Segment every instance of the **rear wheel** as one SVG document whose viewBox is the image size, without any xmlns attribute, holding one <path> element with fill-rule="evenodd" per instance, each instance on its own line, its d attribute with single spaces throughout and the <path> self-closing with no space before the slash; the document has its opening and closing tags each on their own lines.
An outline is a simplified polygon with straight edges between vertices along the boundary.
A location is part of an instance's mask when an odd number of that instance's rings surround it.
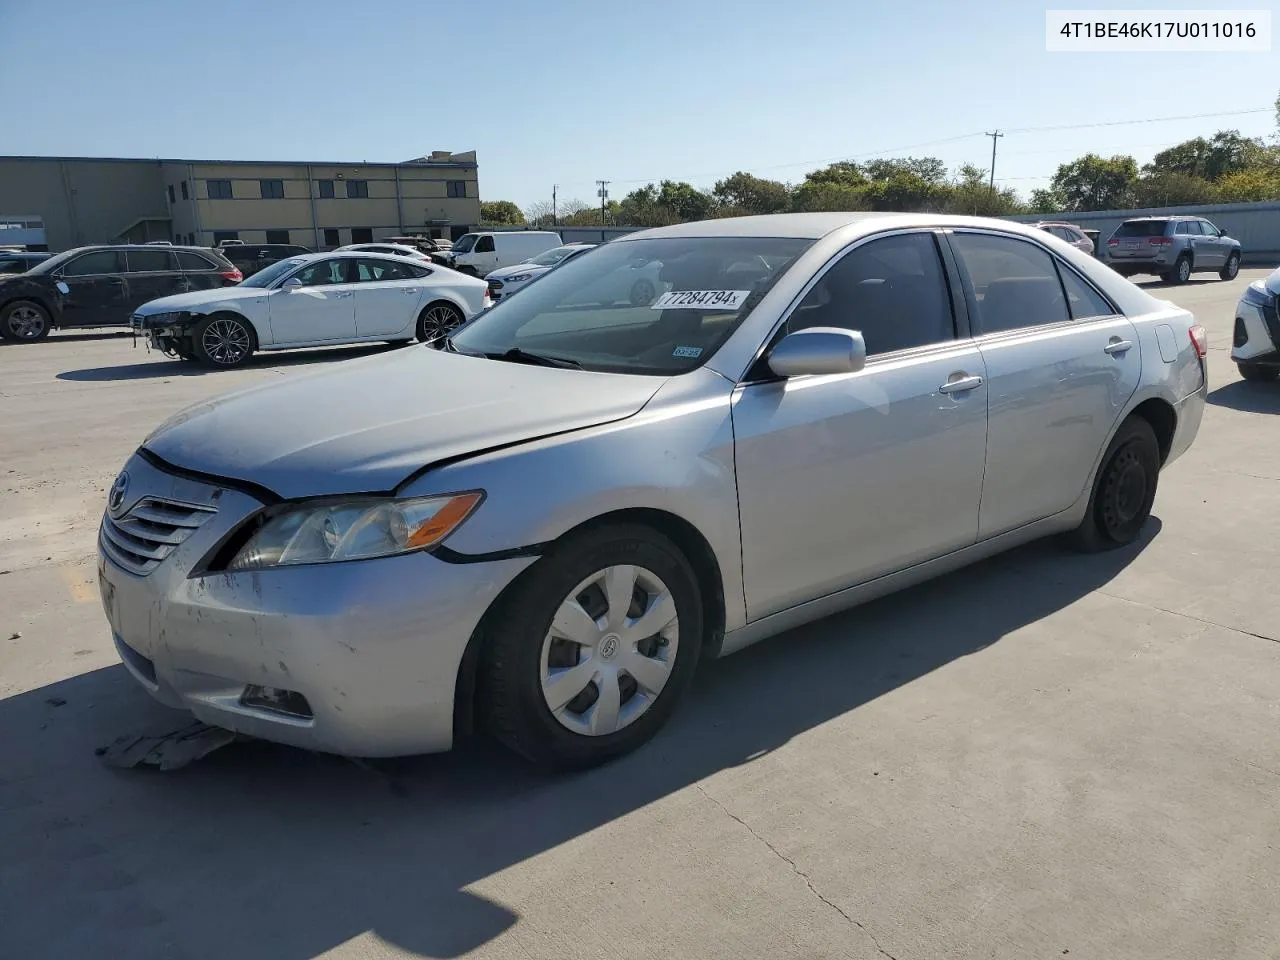
<svg viewBox="0 0 1280 960">
<path fill-rule="evenodd" d="M 1240 259 L 1238 254 L 1232 253 L 1229 257 L 1219 274 L 1220 278 L 1224 280 L 1234 280 L 1238 273 Z"/>
<path fill-rule="evenodd" d="M 1280 377 L 1280 367 L 1270 366 L 1263 366 L 1251 363 L 1238 363 L 1237 367 L 1240 374 L 1246 381 L 1263 382 L 1273 381 Z"/>
<path fill-rule="evenodd" d="M 1094 485 L 1087 512 L 1081 524 L 1071 535 L 1072 544 L 1079 549 L 1091 552 L 1112 549 L 1130 544 L 1137 539 L 1150 514 L 1156 494 L 1161 461 L 1158 441 L 1150 424 L 1140 416 L 1130 416 L 1121 426 L 1105 452 Z"/>
<path fill-rule="evenodd" d="M 465 317 L 457 307 L 449 303 L 438 301 L 425 307 L 419 317 L 417 327 L 417 340 L 437 346 L 442 344 L 444 338 L 464 321 Z"/>
<path fill-rule="evenodd" d="M 1182 284 L 1187 282 L 1190 278 L 1192 271 L 1192 263 L 1190 257 L 1184 255 L 1178 259 L 1172 270 L 1162 274 L 1162 278 L 1167 282 L 1175 284 Z"/>
<path fill-rule="evenodd" d="M 251 326 L 246 319 L 233 314 L 220 313 L 207 317 L 198 323 L 193 332 L 193 355 L 202 363 L 208 366 L 225 369 L 241 365 L 253 354 L 256 343 Z"/>
<path fill-rule="evenodd" d="M 36 301 L 20 300 L 7 305 L 0 314 L 0 334 L 4 339 L 27 342 L 32 342 L 46 338 L 52 328 L 52 321 L 48 310 Z"/>
<path fill-rule="evenodd" d="M 559 546 L 532 568 L 486 625 L 481 677 L 483 701 L 492 733 L 507 746 L 535 761 L 563 768 L 597 765 L 634 749 L 654 735 L 667 720 L 694 674 L 702 640 L 703 611 L 697 579 L 688 561 L 673 543 L 647 526 L 616 524 L 593 529 Z"/>
</svg>

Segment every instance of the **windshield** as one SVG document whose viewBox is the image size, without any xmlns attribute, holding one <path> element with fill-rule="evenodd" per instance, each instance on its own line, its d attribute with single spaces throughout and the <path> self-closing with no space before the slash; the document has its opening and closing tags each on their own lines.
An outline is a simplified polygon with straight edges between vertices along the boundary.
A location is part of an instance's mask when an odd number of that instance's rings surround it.
<svg viewBox="0 0 1280 960">
<path fill-rule="evenodd" d="M 596 249 L 591 256 L 575 257 L 511 299 L 504 300 L 456 333 L 451 342 L 457 351 L 498 357 L 513 350 L 568 361 L 590 370 L 670 376 L 694 369 L 711 357 L 793 262 L 813 243 L 810 239 L 725 237 L 719 238 L 669 238 L 613 242 Z"/>
<path fill-rule="evenodd" d="M 576 249 L 578 249 L 574 247 L 565 246 L 551 249 L 527 261 L 527 263 L 540 266 L 553 266 L 561 261 Z"/>
<path fill-rule="evenodd" d="M 1168 221 L 1162 220 L 1139 220 L 1137 221 L 1128 221 L 1120 225 L 1114 236 L 1119 237 L 1156 237 L 1164 234 Z"/>
<path fill-rule="evenodd" d="M 303 258 L 292 258 L 279 261 L 255 273 L 250 277 L 242 281 L 239 285 L 244 287 L 263 288 L 268 287 L 276 280 L 307 261 Z"/>
<path fill-rule="evenodd" d="M 55 255 L 37 264 L 33 265 L 28 272 L 38 274 L 45 274 L 50 272 L 66 262 L 78 253 L 82 252 L 83 248 L 75 248 Z"/>
<path fill-rule="evenodd" d="M 466 234 L 456 240 L 451 249 L 455 253 L 465 253 L 470 251 L 476 243 L 477 235 L 473 234 Z"/>
</svg>

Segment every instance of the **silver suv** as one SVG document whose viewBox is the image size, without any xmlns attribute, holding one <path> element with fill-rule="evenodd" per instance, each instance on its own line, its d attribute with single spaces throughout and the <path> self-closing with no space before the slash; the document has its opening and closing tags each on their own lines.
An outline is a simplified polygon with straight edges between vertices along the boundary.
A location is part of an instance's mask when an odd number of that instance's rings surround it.
<svg viewBox="0 0 1280 960">
<path fill-rule="evenodd" d="M 1185 283 L 1193 272 L 1217 271 L 1221 279 L 1232 280 L 1237 276 L 1241 257 L 1241 244 L 1206 220 L 1198 217 L 1142 217 L 1128 220 L 1121 224 L 1108 242 L 1108 255 L 1111 267 L 1125 277 L 1140 273 L 1153 273 L 1170 283 Z"/>
</svg>

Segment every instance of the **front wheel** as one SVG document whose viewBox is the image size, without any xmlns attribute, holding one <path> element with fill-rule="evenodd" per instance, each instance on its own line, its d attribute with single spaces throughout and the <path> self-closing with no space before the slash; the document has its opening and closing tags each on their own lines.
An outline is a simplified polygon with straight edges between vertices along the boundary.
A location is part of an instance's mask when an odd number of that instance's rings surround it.
<svg viewBox="0 0 1280 960">
<path fill-rule="evenodd" d="M 207 366 L 223 369 L 240 366 L 252 355 L 255 343 L 253 332 L 247 320 L 231 314 L 215 314 L 200 321 L 193 331 L 193 351 L 195 358 Z"/>
<path fill-rule="evenodd" d="M 6 306 L 0 316 L 0 337 L 10 340 L 29 342 L 37 341 L 47 337 L 52 328 L 51 316 L 46 308 L 34 301 L 20 300 Z"/>
<path fill-rule="evenodd" d="M 442 345 L 445 337 L 464 322 L 465 318 L 461 311 L 452 304 L 441 301 L 428 305 L 420 314 L 417 325 L 417 340 L 435 346 Z"/>
<path fill-rule="evenodd" d="M 1262 366 L 1251 363 L 1238 363 L 1237 367 L 1240 374 L 1245 380 L 1256 382 L 1267 382 L 1276 380 L 1280 375 L 1280 367 L 1270 366 Z"/>
<path fill-rule="evenodd" d="M 1231 280 L 1235 279 L 1238 273 L 1240 259 L 1238 254 L 1232 253 L 1229 257 L 1219 274 L 1221 280 Z"/>
<path fill-rule="evenodd" d="M 687 559 L 670 540 L 646 526 L 619 523 L 594 529 L 562 544 L 531 569 L 485 626 L 480 689 L 489 727 L 501 742 L 534 761 L 565 769 L 600 764 L 635 749 L 662 728 L 692 678 L 700 652 L 704 616 L 697 578 Z"/>
<path fill-rule="evenodd" d="M 1130 416 L 1122 425 L 1104 453 L 1084 520 L 1071 536 L 1072 544 L 1083 551 L 1093 552 L 1117 548 L 1135 542 L 1150 514 L 1156 494 L 1161 460 L 1158 441 L 1150 424 L 1140 416 Z"/>
</svg>

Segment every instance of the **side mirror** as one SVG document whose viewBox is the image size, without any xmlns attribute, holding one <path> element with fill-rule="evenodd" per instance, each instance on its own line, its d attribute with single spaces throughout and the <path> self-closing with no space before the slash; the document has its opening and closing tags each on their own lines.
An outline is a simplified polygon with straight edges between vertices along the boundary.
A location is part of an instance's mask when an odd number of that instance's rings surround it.
<svg viewBox="0 0 1280 960">
<path fill-rule="evenodd" d="M 62 279 L 58 279 L 56 283 L 56 288 L 64 295 L 70 294 L 70 288 Z"/>
<path fill-rule="evenodd" d="M 861 332 L 831 327 L 813 327 L 792 333 L 783 338 L 769 353 L 767 361 L 770 370 L 776 375 L 786 378 L 810 375 L 828 375 L 859 372 L 866 364 L 866 348 Z"/>
<path fill-rule="evenodd" d="M 303 282 L 298 277 L 291 277 L 282 284 L 282 289 L 291 292 L 303 286 Z"/>
<path fill-rule="evenodd" d="M 1229 237 L 1228 232 L 1224 229 L 1219 229 L 1219 237 L 1225 238 Z"/>
</svg>

